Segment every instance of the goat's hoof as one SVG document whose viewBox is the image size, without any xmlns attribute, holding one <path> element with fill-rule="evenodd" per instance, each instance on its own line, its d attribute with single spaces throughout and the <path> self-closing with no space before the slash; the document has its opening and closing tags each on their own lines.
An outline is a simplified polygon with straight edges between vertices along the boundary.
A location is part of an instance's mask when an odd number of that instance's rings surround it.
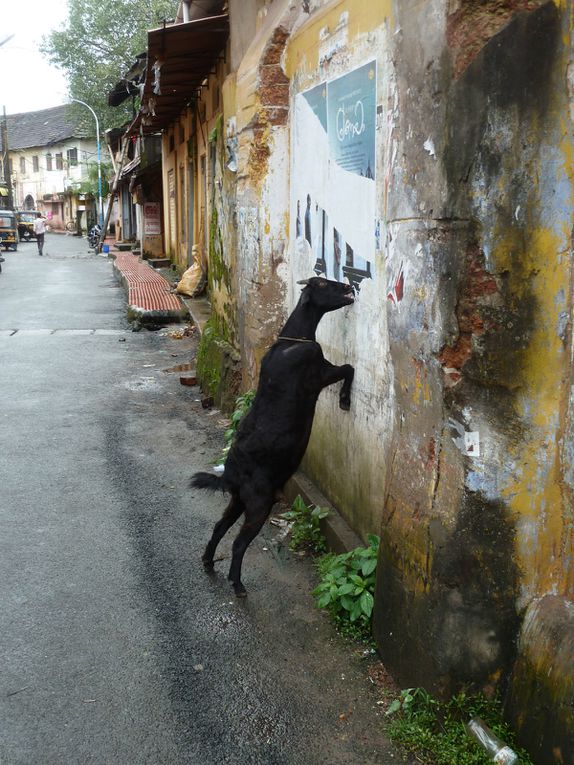
<svg viewBox="0 0 574 765">
<path fill-rule="evenodd" d="M 340 398 L 340 400 L 339 404 L 341 409 L 347 411 L 351 410 L 350 409 L 350 398 Z"/>
<path fill-rule="evenodd" d="M 202 563 L 205 571 L 209 573 L 214 571 L 214 561 L 208 559 L 202 558 Z"/>
<path fill-rule="evenodd" d="M 245 588 L 241 582 L 237 583 L 233 583 L 234 593 L 235 591 L 235 596 L 238 598 L 243 598 L 247 597 L 247 592 Z"/>
</svg>

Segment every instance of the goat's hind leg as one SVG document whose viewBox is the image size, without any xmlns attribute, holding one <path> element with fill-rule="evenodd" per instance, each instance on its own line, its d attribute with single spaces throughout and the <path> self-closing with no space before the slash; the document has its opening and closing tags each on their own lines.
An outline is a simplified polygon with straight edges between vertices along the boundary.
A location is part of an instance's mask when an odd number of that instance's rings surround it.
<svg viewBox="0 0 574 765">
<path fill-rule="evenodd" d="M 245 517 L 245 521 L 233 544 L 233 549 L 232 560 L 228 577 L 233 587 L 237 597 L 245 597 L 247 593 L 241 581 L 241 571 L 243 558 L 247 548 L 259 533 L 271 511 L 273 504 L 273 496 L 264 501 L 260 499 L 255 507 L 251 502 L 246 508 Z"/>
<path fill-rule="evenodd" d="M 217 546 L 225 534 L 229 529 L 238 519 L 245 509 L 239 497 L 233 495 L 220 520 L 215 526 L 211 538 L 206 547 L 202 557 L 203 564 L 206 571 L 212 571 L 214 566 L 214 557 Z"/>
</svg>

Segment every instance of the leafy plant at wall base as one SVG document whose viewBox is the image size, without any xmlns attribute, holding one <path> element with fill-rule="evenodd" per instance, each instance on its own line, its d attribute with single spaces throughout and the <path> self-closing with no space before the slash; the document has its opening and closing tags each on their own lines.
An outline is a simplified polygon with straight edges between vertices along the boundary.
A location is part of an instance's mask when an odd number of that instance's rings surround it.
<svg viewBox="0 0 574 765">
<path fill-rule="evenodd" d="M 515 746 L 513 730 L 502 719 L 502 710 L 500 700 L 488 700 L 480 694 L 473 695 L 462 692 L 442 704 L 421 688 L 409 688 L 402 691 L 399 697 L 390 704 L 386 713 L 390 720 L 387 729 L 390 738 L 429 765 L 493 765 L 489 755 L 468 735 L 464 726 L 472 717 L 481 717 L 497 736 L 515 750 L 521 765 L 533 765 L 529 755 Z"/>
<path fill-rule="evenodd" d="M 328 611 L 338 630 L 344 636 L 359 640 L 370 640 L 378 551 L 380 540 L 377 535 L 368 535 L 369 547 L 359 547 L 349 552 L 337 555 L 328 553 L 318 561 L 317 566 L 321 579 L 320 583 L 312 592 L 317 607 Z"/>
<path fill-rule="evenodd" d="M 328 510 L 314 506 L 307 506 L 299 494 L 292 504 L 292 509 L 282 514 L 282 518 L 292 522 L 291 539 L 289 546 L 290 550 L 297 550 L 304 547 L 310 548 L 317 553 L 323 553 L 326 549 L 326 542 L 320 528 L 320 521 L 328 515 Z"/>
<path fill-rule="evenodd" d="M 230 419 L 230 424 L 224 435 L 224 439 L 225 445 L 222 453 L 221 462 L 225 461 L 240 423 L 251 407 L 255 396 L 255 391 L 251 390 L 237 397 L 235 407 Z"/>
</svg>

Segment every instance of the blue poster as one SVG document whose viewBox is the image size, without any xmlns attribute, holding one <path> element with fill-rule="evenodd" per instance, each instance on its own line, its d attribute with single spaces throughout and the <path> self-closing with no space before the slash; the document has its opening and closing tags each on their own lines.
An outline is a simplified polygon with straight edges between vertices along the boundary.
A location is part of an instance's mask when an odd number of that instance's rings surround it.
<svg viewBox="0 0 574 765">
<path fill-rule="evenodd" d="M 376 62 L 372 61 L 331 81 L 323 82 L 297 96 L 295 101 L 292 155 L 293 167 L 292 176 L 293 230 L 303 277 L 310 270 L 339 281 L 347 280 L 358 289 L 363 280 L 371 278 L 377 233 L 375 168 L 376 162 Z"/>
<path fill-rule="evenodd" d="M 326 102 L 327 88 L 326 84 L 323 83 L 307 91 L 303 95 L 313 112 L 318 118 L 325 132 L 327 132 L 327 106 Z"/>
<path fill-rule="evenodd" d="M 376 115 L 376 62 L 371 62 L 327 84 L 328 131 L 331 156 L 342 169 L 370 179 L 375 179 L 375 137 Z"/>
</svg>

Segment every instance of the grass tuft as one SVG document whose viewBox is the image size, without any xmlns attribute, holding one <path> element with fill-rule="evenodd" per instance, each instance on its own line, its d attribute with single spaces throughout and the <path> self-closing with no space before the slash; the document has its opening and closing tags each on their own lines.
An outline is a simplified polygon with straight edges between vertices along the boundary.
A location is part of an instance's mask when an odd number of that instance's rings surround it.
<svg viewBox="0 0 574 765">
<path fill-rule="evenodd" d="M 502 720 L 502 708 L 499 699 L 487 700 L 483 695 L 473 695 L 462 692 L 442 704 L 421 688 L 404 689 L 398 698 L 392 701 L 386 713 L 389 718 L 387 729 L 389 737 L 410 753 L 420 758 L 428 765 L 492 765 L 492 760 L 476 741 L 467 734 L 465 725 L 472 717 L 480 717 L 496 735 L 517 753 L 520 765 L 533 765 L 527 752 L 516 747 L 513 730 Z"/>
</svg>

